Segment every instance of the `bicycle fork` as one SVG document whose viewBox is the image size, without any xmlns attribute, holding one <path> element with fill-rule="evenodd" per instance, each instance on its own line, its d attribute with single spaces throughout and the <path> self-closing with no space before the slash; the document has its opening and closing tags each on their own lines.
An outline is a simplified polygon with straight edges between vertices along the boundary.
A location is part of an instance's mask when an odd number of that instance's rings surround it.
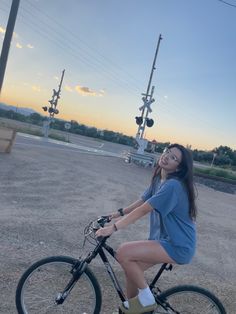
<svg viewBox="0 0 236 314">
<path fill-rule="evenodd" d="M 64 303 L 63 302 L 66 300 L 67 297 L 70 293 L 74 286 L 81 276 L 85 270 L 88 264 L 86 261 L 81 261 L 83 262 L 79 262 L 79 267 L 77 268 L 78 263 L 75 264 L 70 272 L 71 272 L 73 276 L 63 291 L 58 293 L 55 300 L 55 303 L 59 305 Z"/>
</svg>

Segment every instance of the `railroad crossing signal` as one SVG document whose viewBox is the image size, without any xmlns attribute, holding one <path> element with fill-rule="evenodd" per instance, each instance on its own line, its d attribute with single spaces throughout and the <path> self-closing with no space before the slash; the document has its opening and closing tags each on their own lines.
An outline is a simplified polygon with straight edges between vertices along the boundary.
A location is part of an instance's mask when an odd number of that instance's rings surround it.
<svg viewBox="0 0 236 314">
<path fill-rule="evenodd" d="M 65 69 L 64 71 L 63 69 L 61 79 L 58 90 L 57 92 L 54 88 L 53 91 L 52 99 L 49 100 L 50 105 L 49 107 L 45 106 L 41 107 L 44 111 L 49 113 L 49 117 L 47 119 L 47 123 L 44 124 L 44 129 L 43 127 L 44 132 L 44 136 L 47 137 L 49 132 L 50 124 L 53 120 L 55 114 L 59 114 L 59 110 L 57 108 L 59 98 L 60 100 L 60 95 L 62 83 L 64 76 Z"/>
<path fill-rule="evenodd" d="M 154 74 L 156 60 L 157 56 L 159 50 L 160 42 L 162 39 L 162 37 L 160 33 L 159 37 L 153 62 L 152 68 L 148 84 L 147 90 L 145 94 L 141 94 L 145 97 L 142 97 L 143 105 L 138 109 L 141 111 L 141 115 L 135 117 L 136 123 L 138 126 L 138 130 L 136 136 L 136 140 L 139 146 L 138 152 L 142 154 L 143 154 L 148 142 L 148 141 L 143 138 L 144 134 L 145 127 L 152 127 L 154 124 L 154 120 L 149 118 L 148 119 L 148 114 L 152 112 L 151 105 L 155 100 L 153 97 L 154 90 L 154 86 L 152 86 L 151 92 L 150 94 L 150 89 L 152 80 L 153 72 Z"/>
</svg>

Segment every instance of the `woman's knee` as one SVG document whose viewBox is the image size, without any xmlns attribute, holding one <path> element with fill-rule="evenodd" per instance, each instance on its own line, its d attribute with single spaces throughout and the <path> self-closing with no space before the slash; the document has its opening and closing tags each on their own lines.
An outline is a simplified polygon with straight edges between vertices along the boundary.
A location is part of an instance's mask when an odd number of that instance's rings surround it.
<svg viewBox="0 0 236 314">
<path fill-rule="evenodd" d="M 125 263 L 129 258 L 128 250 L 128 246 L 125 242 L 124 244 L 121 244 L 118 248 L 116 252 L 116 257 L 117 261 L 121 264 Z"/>
</svg>

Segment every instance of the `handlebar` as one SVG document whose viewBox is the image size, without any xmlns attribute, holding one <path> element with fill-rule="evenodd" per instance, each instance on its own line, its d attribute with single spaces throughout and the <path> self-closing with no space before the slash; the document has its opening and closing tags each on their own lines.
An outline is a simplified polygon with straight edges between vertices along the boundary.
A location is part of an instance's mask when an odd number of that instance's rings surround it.
<svg viewBox="0 0 236 314">
<path fill-rule="evenodd" d="M 98 241 L 100 242 L 102 237 L 96 237 L 95 235 L 96 231 L 105 226 L 105 224 L 110 222 L 111 220 L 110 216 L 101 216 L 96 219 L 96 220 L 91 222 L 85 227 L 84 232 L 84 241 L 88 240 L 91 244 L 94 241 Z M 85 245 L 85 242 L 84 243 Z"/>
<path fill-rule="evenodd" d="M 110 216 L 101 216 L 97 218 L 97 220 L 92 222 L 92 227 L 94 231 L 96 231 L 102 227 L 104 227 L 106 223 L 109 223 L 111 221 Z"/>
<path fill-rule="evenodd" d="M 111 222 L 111 220 L 110 216 L 102 216 L 97 219 L 98 224 L 102 227 L 104 227 L 105 224 Z"/>
</svg>

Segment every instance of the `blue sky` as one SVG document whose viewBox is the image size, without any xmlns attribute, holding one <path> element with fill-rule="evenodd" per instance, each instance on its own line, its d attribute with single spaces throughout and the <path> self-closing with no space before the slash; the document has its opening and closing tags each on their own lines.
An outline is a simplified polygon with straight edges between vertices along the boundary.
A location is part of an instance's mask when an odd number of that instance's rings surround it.
<svg viewBox="0 0 236 314">
<path fill-rule="evenodd" d="M 153 111 L 150 116 L 154 121 L 154 127 L 146 128 L 145 137 L 151 140 L 155 139 L 160 142 L 178 142 L 184 145 L 191 144 L 193 148 L 210 149 L 220 145 L 227 145 L 236 150 L 236 105 L 236 7 L 227 5 L 218 0 L 53 0 L 21 0 L 2 91 L 1 100 L 10 104 L 33 108 L 43 114 L 41 107 L 51 99 L 53 87 L 57 90 L 61 73 L 65 68 L 65 76 L 58 108 L 60 112 L 58 118 L 73 120 L 103 129 L 108 129 L 135 136 L 137 129 L 134 118 L 140 113 L 138 108 L 142 105 L 141 94 L 146 92 L 149 77 L 159 34 L 163 37 L 160 47 L 152 83 L 155 87 L 154 97 L 156 101 L 152 105 Z M 0 43 L 2 43 L 11 4 L 11 0 L 0 0 Z M 228 2 L 236 6 L 236 0 L 229 0 Z"/>
</svg>

